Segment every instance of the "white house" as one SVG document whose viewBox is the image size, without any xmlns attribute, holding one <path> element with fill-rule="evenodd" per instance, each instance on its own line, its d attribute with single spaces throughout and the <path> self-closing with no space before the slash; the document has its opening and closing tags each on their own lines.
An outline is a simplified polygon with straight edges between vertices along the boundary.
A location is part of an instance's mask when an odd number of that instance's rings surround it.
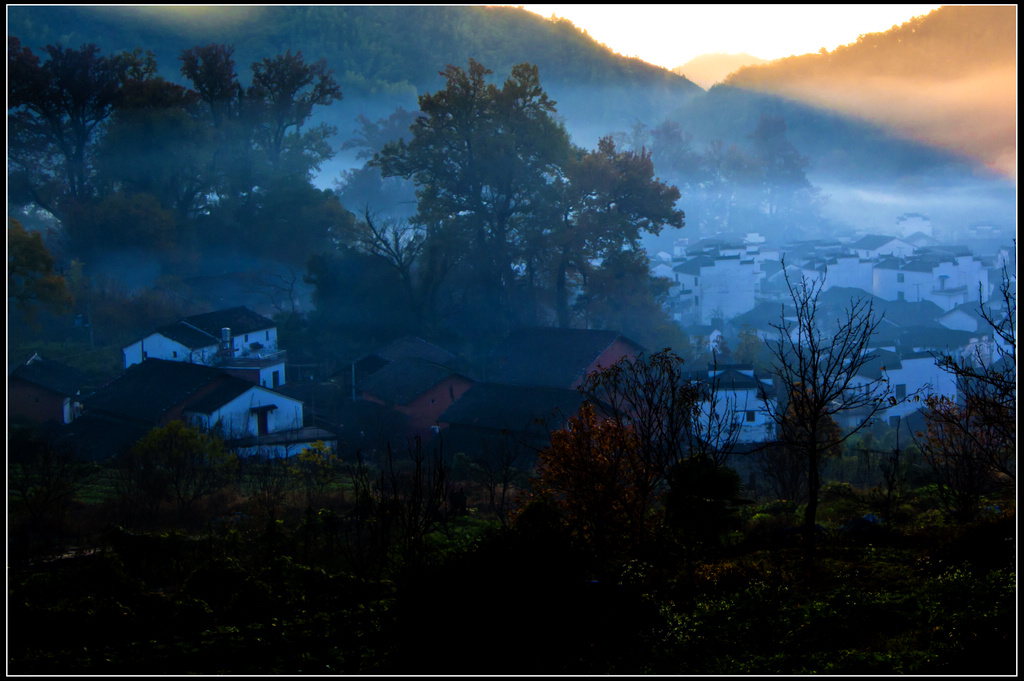
<svg viewBox="0 0 1024 681">
<path fill-rule="evenodd" d="M 930 237 L 934 236 L 932 226 L 930 220 L 927 216 L 917 213 L 906 213 L 897 218 L 896 229 L 899 234 L 905 237 L 917 233 L 921 233 Z"/>
<path fill-rule="evenodd" d="M 872 273 L 872 293 L 883 300 L 905 300 L 910 302 L 931 301 L 947 312 L 972 300 L 978 300 L 980 290 L 983 301 L 988 299 L 988 270 L 979 259 L 969 255 L 938 260 L 932 257 L 922 257 L 907 259 L 887 258 L 876 264 Z"/>
<path fill-rule="evenodd" d="M 84 416 L 97 422 L 102 419 L 109 424 L 105 430 L 143 433 L 153 427 L 166 425 L 172 421 L 180 421 L 218 433 L 230 448 L 242 454 L 269 452 L 282 456 L 295 454 L 317 441 L 333 442 L 331 433 L 304 426 L 303 402 L 230 374 L 221 369 L 193 363 L 148 358 L 143 362 L 131 366 L 120 375 L 83 400 Z"/>
<path fill-rule="evenodd" d="M 692 297 L 692 308 L 695 322 L 704 325 L 711 324 L 713 319 L 729 320 L 755 308 L 755 294 L 758 278 L 754 261 L 742 259 L 739 254 L 717 257 L 699 256 L 673 268 L 676 282 L 687 295 Z"/>
<path fill-rule="evenodd" d="M 218 430 L 226 440 L 230 440 L 300 429 L 303 425 L 303 402 L 235 377 L 228 377 L 212 391 L 187 406 L 182 412 L 188 425 L 197 425 L 210 430 Z"/>
<path fill-rule="evenodd" d="M 772 436 L 774 425 L 765 403 L 765 398 L 774 399 L 774 389 L 770 380 L 763 380 L 756 377 L 752 367 L 740 365 L 734 366 L 722 366 L 708 370 L 706 381 L 717 381 L 717 402 L 714 409 L 719 419 L 731 419 L 739 431 L 736 442 L 743 444 L 768 441 Z M 701 404 L 701 411 L 707 423 L 712 407 L 711 403 L 705 402 Z M 725 434 L 711 433 L 712 436 Z"/>
<path fill-rule="evenodd" d="M 285 383 L 285 353 L 279 350 L 276 324 L 271 320 L 245 307 L 237 307 L 188 317 L 174 324 L 162 328 L 122 348 L 125 369 L 148 358 L 176 361 L 219 367 L 232 374 L 266 387 L 277 387 Z"/>
<path fill-rule="evenodd" d="M 850 245 L 851 249 L 863 259 L 876 259 L 883 256 L 907 257 L 913 254 L 914 248 L 911 244 L 899 238 L 885 235 L 867 235 Z"/>
<path fill-rule="evenodd" d="M 898 419 L 905 419 L 925 407 L 925 398 L 931 395 L 939 395 L 955 399 L 957 394 L 955 378 L 936 364 L 935 357 L 929 352 L 908 352 L 900 353 L 883 350 L 874 350 L 875 358 L 863 367 L 851 383 L 851 389 L 868 392 L 873 385 L 880 396 L 886 385 L 892 391 L 888 394 L 895 400 L 895 404 L 886 403 L 885 407 L 877 416 L 893 423 Z M 851 413 L 845 420 L 841 414 L 838 422 L 844 427 L 850 427 L 859 415 Z"/>
<path fill-rule="evenodd" d="M 873 290 L 873 272 L 874 264 L 871 260 L 863 259 L 855 253 L 838 256 L 827 264 L 827 274 L 824 286 L 826 290 L 833 287 L 856 288 L 868 292 Z"/>
</svg>

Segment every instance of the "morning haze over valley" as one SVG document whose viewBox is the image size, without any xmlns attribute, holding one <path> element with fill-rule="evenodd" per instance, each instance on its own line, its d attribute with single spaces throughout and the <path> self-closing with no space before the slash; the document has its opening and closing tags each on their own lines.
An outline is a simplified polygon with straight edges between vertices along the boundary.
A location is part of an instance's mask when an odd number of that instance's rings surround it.
<svg viewBox="0 0 1024 681">
<path fill-rule="evenodd" d="M 834 48 L 768 60 L 730 49 L 689 57 L 671 69 L 619 54 L 570 21 L 511 6 L 8 6 L 8 366 L 10 674 L 457 674 L 1014 673 L 1015 543 L 1017 128 L 1016 6 L 944 6 Z"/>
</svg>

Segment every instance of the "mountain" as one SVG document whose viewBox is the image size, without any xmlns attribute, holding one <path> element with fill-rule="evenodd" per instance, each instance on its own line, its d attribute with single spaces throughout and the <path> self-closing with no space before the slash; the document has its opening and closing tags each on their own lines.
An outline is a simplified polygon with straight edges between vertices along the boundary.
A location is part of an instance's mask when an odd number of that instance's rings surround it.
<svg viewBox="0 0 1024 681">
<path fill-rule="evenodd" d="M 706 90 L 725 79 L 728 75 L 745 66 L 765 64 L 769 61 L 746 53 L 732 54 L 718 52 L 700 55 L 683 64 L 672 69 L 674 73 L 685 77 Z"/>
<path fill-rule="evenodd" d="M 1016 178 L 1016 80 L 1016 6 L 945 6 L 884 32 L 862 35 L 855 43 L 827 52 L 798 56 L 740 69 L 725 79 L 725 85 L 776 95 L 889 128 L 897 134 L 970 157 L 1007 176 Z"/>
<path fill-rule="evenodd" d="M 551 21 L 519 8 L 466 6 L 230 6 L 212 7 L 22 6 L 8 9 L 8 34 L 35 50 L 55 41 L 73 47 L 95 42 L 104 53 L 141 47 L 154 51 L 163 76 L 184 85 L 176 63 L 181 50 L 214 42 L 233 45 L 236 70 L 246 86 L 251 62 L 289 50 L 301 50 L 307 59 L 325 58 L 345 96 L 332 112 L 343 135 L 349 132 L 358 113 L 373 119 L 389 115 L 396 108 L 417 109 L 417 95 L 444 87 L 440 72 L 449 64 L 466 67 L 470 57 L 494 71 L 502 80 L 516 63 L 529 62 L 538 66 L 545 89 L 558 103 L 558 111 L 570 125 L 579 120 L 578 141 L 594 145 L 600 135 L 630 127 L 638 110 L 659 117 L 702 90 L 684 77 L 640 60 L 620 57 L 567 20 Z"/>
<path fill-rule="evenodd" d="M 302 52 L 307 60 L 326 59 L 345 96 L 318 116 L 338 127 L 335 149 L 358 127 L 357 118 L 384 119 L 398 107 L 417 110 L 417 95 L 444 87 L 440 72 L 449 63 L 465 67 L 471 57 L 494 71 L 494 80 L 504 79 L 514 64 L 528 62 L 538 65 L 542 84 L 576 143 L 593 148 L 602 135 L 650 130 L 670 120 L 692 138 L 695 152 L 714 141 L 746 149 L 763 113 L 784 117 L 789 141 L 808 159 L 807 177 L 829 195 L 831 210 L 849 223 L 862 224 L 867 214 L 888 222 L 903 212 L 928 212 L 937 223 L 935 206 L 965 199 L 948 219 L 951 225 L 983 220 L 999 223 L 1014 219 L 1015 185 L 995 183 L 977 168 L 1015 169 L 1015 8 L 948 7 L 884 33 L 870 35 L 826 54 L 813 54 L 744 67 L 707 91 L 677 73 L 616 54 L 567 20 L 553 21 L 519 8 L 467 6 L 136 6 L 9 6 L 8 32 L 37 53 L 50 42 L 75 47 L 94 42 L 104 54 L 139 47 L 154 52 L 162 75 L 184 85 L 177 59 L 183 49 L 211 43 L 231 44 L 241 84 L 248 85 L 251 62 L 289 50 Z M 330 187 L 340 171 L 363 163 L 341 154 L 321 171 L 317 186 Z M 626 136 L 625 143 L 650 144 L 640 135 Z"/>
</svg>

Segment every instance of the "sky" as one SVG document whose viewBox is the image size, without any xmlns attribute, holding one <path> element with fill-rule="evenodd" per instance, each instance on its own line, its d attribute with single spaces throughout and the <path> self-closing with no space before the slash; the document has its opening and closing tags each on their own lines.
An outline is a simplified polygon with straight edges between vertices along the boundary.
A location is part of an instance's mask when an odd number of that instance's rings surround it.
<svg viewBox="0 0 1024 681">
<path fill-rule="evenodd" d="M 848 5 L 771 5 L 714 4 L 710 5 L 644 4 L 628 5 L 620 4 L 530 5 L 521 6 L 548 19 L 552 14 L 568 19 L 596 40 L 626 57 L 636 57 L 671 70 L 702 54 L 713 53 L 745 53 L 768 60 L 820 51 L 821 46 L 830 51 L 841 45 L 852 43 L 862 34 L 885 31 L 916 16 L 926 14 L 939 5 L 900 5 L 878 4 Z"/>
</svg>

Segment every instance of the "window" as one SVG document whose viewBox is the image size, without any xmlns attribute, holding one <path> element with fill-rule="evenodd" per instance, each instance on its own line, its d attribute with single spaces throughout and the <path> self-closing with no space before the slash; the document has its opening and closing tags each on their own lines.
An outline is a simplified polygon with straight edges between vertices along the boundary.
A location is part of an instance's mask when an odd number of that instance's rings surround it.
<svg viewBox="0 0 1024 681">
<path fill-rule="evenodd" d="M 172 351 L 172 356 L 173 358 L 177 358 L 178 354 L 177 355 L 177 351 Z"/>
<path fill-rule="evenodd" d="M 697 286 L 698 284 L 698 279 L 696 276 L 694 279 L 694 285 Z"/>
<path fill-rule="evenodd" d="M 905 279 L 905 277 L 904 273 L 898 273 L 897 276 L 897 282 L 900 283 L 904 283 Z"/>
<path fill-rule="evenodd" d="M 906 398 L 907 391 L 906 390 L 906 384 L 897 384 L 895 387 L 895 394 L 896 398 L 901 400 Z"/>
<path fill-rule="evenodd" d="M 747 412 L 746 410 L 746 421 L 749 422 L 754 422 L 755 420 L 755 411 L 748 410 Z"/>
<path fill-rule="evenodd" d="M 897 300 L 902 301 L 906 300 L 905 299 L 905 295 L 903 291 L 899 291 L 898 293 L 897 291 Z"/>
<path fill-rule="evenodd" d="M 244 342 L 248 342 L 248 334 L 245 334 L 244 337 Z"/>
<path fill-rule="evenodd" d="M 270 339 L 270 337 L 269 330 L 265 332 L 265 340 L 269 341 Z"/>
</svg>

